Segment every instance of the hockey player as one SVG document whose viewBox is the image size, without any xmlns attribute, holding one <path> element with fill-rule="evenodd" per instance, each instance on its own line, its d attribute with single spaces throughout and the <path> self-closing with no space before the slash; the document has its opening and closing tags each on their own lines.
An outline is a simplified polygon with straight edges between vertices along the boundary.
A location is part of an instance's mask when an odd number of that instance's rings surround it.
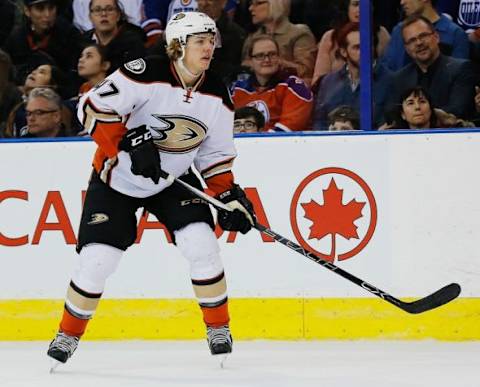
<svg viewBox="0 0 480 387">
<path fill-rule="evenodd" d="M 166 29 L 167 50 L 170 61 L 150 56 L 127 63 L 82 97 L 78 110 L 79 119 L 98 145 L 93 163 L 94 167 L 83 207 L 77 248 L 79 259 L 68 288 L 63 316 L 58 333 L 50 345 L 47 355 L 64 364 L 77 348 L 78 343 L 95 311 L 103 292 L 106 279 L 115 270 L 124 251 L 134 242 L 136 235 L 136 210 L 141 207 L 153 214 L 167 227 L 176 245 L 189 262 L 191 279 L 206 325 L 207 341 L 212 354 L 225 354 L 232 351 L 226 283 L 223 267 L 215 234 L 213 217 L 207 204 L 195 200 L 191 194 L 160 179 L 161 169 L 198 188 L 203 187 L 191 168 L 192 162 L 217 198 L 232 208 L 233 212 L 222 211 L 218 212 L 218 223 L 225 230 L 247 233 L 256 220 L 252 205 L 241 188 L 235 184 L 231 169 L 236 153 L 233 142 L 233 107 L 228 91 L 219 80 L 207 71 L 214 51 L 216 27 L 214 21 L 204 14 L 196 12 L 177 13 L 169 22 Z"/>
</svg>

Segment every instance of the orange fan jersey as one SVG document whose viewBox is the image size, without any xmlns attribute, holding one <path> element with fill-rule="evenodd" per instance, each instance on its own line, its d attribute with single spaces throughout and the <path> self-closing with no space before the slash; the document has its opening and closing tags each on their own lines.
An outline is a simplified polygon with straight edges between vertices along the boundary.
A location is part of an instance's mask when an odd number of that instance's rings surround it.
<svg viewBox="0 0 480 387">
<path fill-rule="evenodd" d="M 283 79 L 274 79 L 265 87 L 260 87 L 256 81 L 255 77 L 252 76 L 247 79 L 235 82 L 234 87 L 233 99 L 235 108 L 239 108 L 245 106 L 251 106 L 257 108 L 265 117 L 265 131 L 273 130 L 276 131 L 301 131 L 309 129 L 309 124 L 313 107 L 313 96 L 311 91 L 301 78 L 294 76 L 289 76 Z"/>
</svg>

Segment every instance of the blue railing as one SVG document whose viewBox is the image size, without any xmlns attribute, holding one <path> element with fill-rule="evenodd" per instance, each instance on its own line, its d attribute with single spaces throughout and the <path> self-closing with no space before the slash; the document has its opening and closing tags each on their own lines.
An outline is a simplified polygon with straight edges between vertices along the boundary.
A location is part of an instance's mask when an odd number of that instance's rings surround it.
<svg viewBox="0 0 480 387">
<path fill-rule="evenodd" d="M 480 133 L 480 128 L 450 128 L 446 129 L 432 129 L 414 130 L 410 129 L 394 130 L 386 130 L 374 131 L 370 130 L 364 131 L 359 130 L 355 131 L 315 131 L 293 132 L 273 132 L 251 133 L 246 133 L 236 134 L 234 138 L 267 138 L 290 137 L 308 137 L 331 136 L 373 136 L 408 135 L 433 134 L 464 133 Z M 38 138 L 28 138 L 24 139 L 18 138 L 0 139 L 0 143 L 37 143 L 60 142 L 87 142 L 94 141 L 88 137 L 65 137 L 63 138 L 46 138 L 42 139 Z"/>
<path fill-rule="evenodd" d="M 374 130 L 373 126 L 372 87 L 372 18 L 372 5 L 370 0 L 360 0 L 360 126 L 361 130 L 368 131 Z"/>
</svg>

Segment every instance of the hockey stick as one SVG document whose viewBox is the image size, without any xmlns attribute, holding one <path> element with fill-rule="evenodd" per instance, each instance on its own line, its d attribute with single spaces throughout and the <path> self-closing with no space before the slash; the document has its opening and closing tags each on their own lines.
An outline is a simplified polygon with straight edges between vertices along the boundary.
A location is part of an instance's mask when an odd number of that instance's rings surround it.
<svg viewBox="0 0 480 387">
<path fill-rule="evenodd" d="M 359 286 L 378 297 L 403 310 L 411 314 L 418 314 L 441 306 L 453 300 L 458 297 L 461 291 L 460 285 L 456 283 L 452 283 L 421 299 L 411 302 L 405 302 L 400 300 L 333 264 L 306 250 L 297 244 L 284 237 L 256 221 L 254 228 L 263 233 L 271 237 L 275 240 L 309 259 Z M 218 210 L 232 211 L 227 205 L 202 191 L 192 186 L 164 171 L 161 171 L 161 177 L 173 184 L 180 185 L 213 206 Z"/>
</svg>

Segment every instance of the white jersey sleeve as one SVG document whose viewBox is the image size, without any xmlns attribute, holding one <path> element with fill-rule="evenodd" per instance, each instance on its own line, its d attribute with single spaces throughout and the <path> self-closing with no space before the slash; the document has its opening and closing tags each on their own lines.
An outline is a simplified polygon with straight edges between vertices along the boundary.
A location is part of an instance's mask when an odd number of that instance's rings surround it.
<svg viewBox="0 0 480 387">
<path fill-rule="evenodd" d="M 91 134 L 95 127 L 97 122 L 118 122 L 118 120 L 125 121 L 126 116 L 144 103 L 148 98 L 148 88 L 142 87 L 142 85 L 127 77 L 121 70 L 117 70 L 81 98 L 78 110 L 78 117 L 81 123 L 85 124 L 85 129 Z"/>
</svg>

